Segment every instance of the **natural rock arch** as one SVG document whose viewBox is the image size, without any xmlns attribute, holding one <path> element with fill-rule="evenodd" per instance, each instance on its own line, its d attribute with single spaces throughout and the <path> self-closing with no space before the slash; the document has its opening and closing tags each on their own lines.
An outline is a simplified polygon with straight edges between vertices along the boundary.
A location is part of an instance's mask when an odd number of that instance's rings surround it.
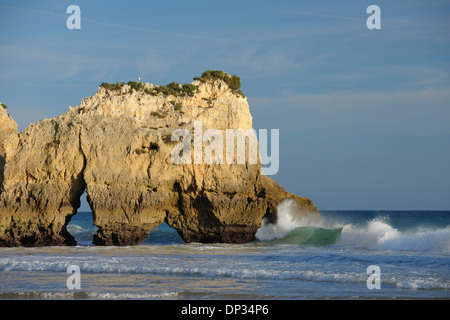
<svg viewBox="0 0 450 320">
<path fill-rule="evenodd" d="M 301 212 L 317 214 L 317 210 L 310 200 L 288 193 L 271 179 L 261 174 L 261 164 L 174 164 L 170 156 L 176 142 L 171 141 L 171 134 L 178 128 L 192 130 L 195 121 L 202 121 L 204 128 L 227 129 L 248 129 L 252 127 L 252 120 L 246 98 L 232 90 L 223 80 L 209 81 L 204 80 L 181 87 L 181 91 L 189 89 L 187 96 L 178 96 L 175 92 L 153 94 L 151 85 L 139 86 L 136 92 L 129 86 L 100 87 L 96 95 L 83 99 L 80 105 L 53 119 L 45 119 L 28 127 L 20 133 L 11 133 L 3 139 L 3 148 L 0 156 L 5 155 L 4 177 L 0 190 L 0 246 L 12 246 L 75 245 L 75 239 L 67 231 L 67 224 L 80 206 L 80 198 L 86 190 L 94 221 L 99 230 L 92 241 L 98 245 L 131 245 L 141 243 L 151 231 L 164 222 L 176 229 L 185 242 L 224 242 L 241 243 L 253 240 L 265 214 L 276 215 L 276 205 L 285 198 L 294 198 Z"/>
</svg>

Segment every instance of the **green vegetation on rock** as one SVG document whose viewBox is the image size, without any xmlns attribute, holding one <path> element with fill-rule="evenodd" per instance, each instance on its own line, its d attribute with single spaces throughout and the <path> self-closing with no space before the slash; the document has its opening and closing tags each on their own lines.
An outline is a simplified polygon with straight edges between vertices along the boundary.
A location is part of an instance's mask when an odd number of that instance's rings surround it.
<svg viewBox="0 0 450 320">
<path fill-rule="evenodd" d="M 120 83 L 116 82 L 118 83 L 112 84 L 103 82 L 100 86 L 110 91 L 117 91 L 121 90 L 121 89 L 125 84 L 124 82 Z"/>
<path fill-rule="evenodd" d="M 207 70 L 200 76 L 202 77 L 195 77 L 194 80 L 197 80 L 203 83 L 209 81 L 221 80 L 224 81 L 233 92 L 235 94 L 244 97 L 244 95 L 240 89 L 241 86 L 240 77 L 239 77 L 235 75 L 232 76 L 220 70 Z"/>
<path fill-rule="evenodd" d="M 141 81 L 130 81 L 127 83 L 130 87 L 129 94 L 134 91 L 152 95 L 155 96 L 161 94 L 165 96 L 186 97 L 186 96 L 193 97 L 198 90 L 198 86 L 193 84 L 180 84 L 176 82 L 172 82 L 164 86 L 156 86 L 152 88 L 146 87 Z M 240 89 L 241 85 L 239 77 L 234 75 L 232 76 L 220 70 L 208 70 L 202 73 L 201 77 L 194 77 L 194 79 L 204 83 L 212 81 L 221 80 L 225 82 L 233 93 L 239 96 L 245 97 Z M 121 91 L 121 90 L 125 84 L 124 82 L 112 84 L 103 82 L 100 86 L 109 91 Z"/>
</svg>

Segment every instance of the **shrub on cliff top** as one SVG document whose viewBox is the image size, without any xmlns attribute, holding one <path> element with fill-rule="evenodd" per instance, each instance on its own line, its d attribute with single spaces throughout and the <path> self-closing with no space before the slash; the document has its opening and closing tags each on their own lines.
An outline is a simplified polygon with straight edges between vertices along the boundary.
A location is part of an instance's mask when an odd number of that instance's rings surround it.
<svg viewBox="0 0 450 320">
<path fill-rule="evenodd" d="M 244 97 L 244 95 L 240 89 L 241 86 L 240 77 L 239 77 L 235 75 L 232 76 L 220 70 L 207 70 L 200 76 L 202 77 L 195 77 L 194 80 L 197 80 L 203 83 L 207 82 L 208 81 L 221 80 L 225 82 L 232 91 L 236 95 Z"/>
<path fill-rule="evenodd" d="M 121 89 L 125 84 L 124 82 L 120 83 L 116 82 L 118 83 L 112 84 L 103 82 L 100 86 L 108 90 L 113 91 L 117 91 L 121 90 Z"/>
<path fill-rule="evenodd" d="M 138 92 L 144 89 L 144 84 L 142 82 L 138 81 L 139 82 L 133 81 L 129 81 L 128 84 L 131 88 L 133 90 L 134 90 Z"/>
<path fill-rule="evenodd" d="M 163 94 L 167 96 L 168 95 L 179 96 L 188 96 L 192 97 L 198 89 L 198 87 L 194 85 L 190 84 L 184 84 L 182 85 L 176 82 L 172 82 L 164 86 L 160 86 L 153 89 L 156 94 L 162 93 Z"/>
<path fill-rule="evenodd" d="M 155 96 L 161 93 L 166 96 L 170 95 L 183 97 L 186 96 L 192 97 L 198 89 L 198 86 L 191 84 L 184 84 L 182 85 L 176 82 L 172 82 L 164 86 L 159 86 L 152 88 L 146 88 L 142 82 L 129 81 L 127 84 L 131 87 L 130 93 L 134 91 L 141 92 Z M 233 93 L 239 96 L 245 97 L 240 89 L 241 85 L 240 78 L 234 75 L 232 76 L 220 70 L 208 70 L 202 73 L 201 77 L 194 77 L 194 80 L 198 80 L 203 83 L 210 81 L 221 80 L 225 82 Z M 113 84 L 103 82 L 100 86 L 110 91 L 120 91 L 125 84 L 124 82 Z"/>
<path fill-rule="evenodd" d="M 1 103 L 1 106 L 6 110 L 7 110 L 7 106 L 5 104 Z"/>
</svg>

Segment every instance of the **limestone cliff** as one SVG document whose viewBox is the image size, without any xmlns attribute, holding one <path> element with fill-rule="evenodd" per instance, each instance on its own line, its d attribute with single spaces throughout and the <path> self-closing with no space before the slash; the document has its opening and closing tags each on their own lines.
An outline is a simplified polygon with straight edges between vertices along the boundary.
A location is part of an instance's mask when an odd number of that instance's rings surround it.
<svg viewBox="0 0 450 320">
<path fill-rule="evenodd" d="M 7 106 L 0 101 L 0 187 L 3 181 L 3 172 L 5 161 L 5 152 L 3 142 L 9 134 L 17 133 L 17 124 L 7 112 Z M 1 194 L 1 187 L 0 192 Z"/>
<path fill-rule="evenodd" d="M 251 241 L 266 214 L 276 216 L 276 205 L 287 197 L 294 198 L 303 214 L 318 214 L 310 200 L 288 193 L 271 179 L 260 173 L 261 163 L 227 164 L 174 164 L 171 153 L 178 142 L 171 139 L 174 130 L 182 128 L 193 131 L 194 121 L 201 121 L 203 129 L 212 128 L 219 130 L 252 128 L 252 119 L 246 97 L 225 79 L 202 77 L 187 85 L 172 84 L 160 87 L 139 82 L 112 85 L 102 84 L 94 96 L 83 99 L 80 104 L 57 118 L 41 120 L 17 134 L 9 134 L 3 141 L 6 162 L 0 197 L 0 246 L 13 246 L 74 245 L 76 240 L 66 231 L 66 226 L 80 205 L 80 197 L 86 190 L 94 221 L 99 230 L 92 241 L 98 245 L 127 245 L 138 244 L 148 236 L 149 232 L 165 221 L 188 242 L 222 242 L 239 243 Z M 202 146 L 208 145 L 207 141 L 203 141 Z"/>
</svg>

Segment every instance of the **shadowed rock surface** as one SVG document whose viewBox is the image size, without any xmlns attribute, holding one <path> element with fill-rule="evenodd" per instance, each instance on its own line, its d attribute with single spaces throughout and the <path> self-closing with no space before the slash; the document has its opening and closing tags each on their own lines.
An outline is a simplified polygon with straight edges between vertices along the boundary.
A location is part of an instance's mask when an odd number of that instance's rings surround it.
<svg viewBox="0 0 450 320">
<path fill-rule="evenodd" d="M 252 119 L 246 98 L 221 79 L 198 79 L 186 87 L 173 85 L 176 91 L 164 92 L 163 88 L 151 84 L 133 83 L 129 85 L 102 85 L 94 96 L 82 99 L 81 104 L 56 118 L 42 120 L 18 133 L 16 123 L 0 108 L 0 169 L 0 246 L 21 246 L 73 245 L 77 243 L 65 228 L 80 206 L 80 197 L 86 190 L 94 221 L 99 230 L 92 241 L 98 245 L 132 245 L 141 243 L 152 230 L 165 221 L 178 232 L 186 242 L 216 242 L 241 243 L 252 241 L 264 215 L 276 217 L 276 207 L 284 198 L 292 198 L 296 201 L 300 214 L 319 214 L 310 200 L 287 192 L 271 179 L 261 174 L 261 163 L 227 164 L 173 164 L 171 153 L 179 141 L 170 141 L 175 129 L 187 129 L 193 135 L 194 121 L 201 121 L 203 129 L 214 128 L 225 134 L 226 129 L 252 129 Z M 202 140 L 203 149 L 210 141 Z"/>
</svg>

